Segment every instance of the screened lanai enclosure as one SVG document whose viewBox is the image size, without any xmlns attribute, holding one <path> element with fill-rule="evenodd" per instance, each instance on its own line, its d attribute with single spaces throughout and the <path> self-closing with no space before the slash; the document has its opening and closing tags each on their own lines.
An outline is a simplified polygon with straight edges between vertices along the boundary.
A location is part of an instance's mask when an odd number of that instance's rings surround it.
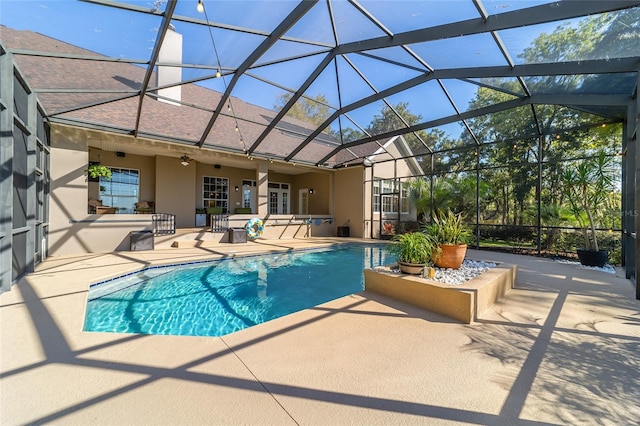
<svg viewBox="0 0 640 426">
<path fill-rule="evenodd" d="M 162 0 L 155 1 L 65 0 L 52 2 L 3 1 L 0 32 L 3 67 L 13 60 L 29 93 L 35 95 L 45 123 L 93 129 L 286 164 L 300 164 L 326 171 L 357 167 L 365 169 L 365 226 L 372 238 L 417 228 L 439 210 L 462 212 L 474 231 L 474 243 L 477 247 L 508 249 L 534 254 L 570 256 L 580 246 L 587 217 L 575 214 L 566 183 L 567 173 L 582 164 L 605 159 L 609 188 L 592 213 L 601 246 L 609 250 L 611 261 L 626 268 L 627 278 L 634 278 L 639 251 L 635 236 L 640 205 L 636 182 L 640 174 L 640 151 L 637 146 L 640 51 L 640 1 L 458 0 L 399 1 L 367 0 L 272 1 Z M 13 152 L 14 164 L 2 173 L 17 182 L 35 166 Z M 13 32 L 26 30 L 59 40 L 48 45 L 18 42 Z M 70 65 L 102 70 L 71 81 L 61 70 Z M 3 239 L 27 229 L 16 213 L 4 230 Z M 3 73 L 2 109 L 5 114 L 15 95 Z M 6 140 L 17 146 L 12 128 L 3 124 L 3 154 Z M 155 100 L 182 106 L 170 115 Z M 138 70 L 124 78 L 118 70 L 125 63 Z M 15 213 L 21 197 L 15 192 L 9 209 Z M 205 88 L 215 95 L 201 97 L 195 88 Z M 175 43 L 174 55 L 162 48 Z M 11 192 L 6 181 L 2 194 Z"/>
</svg>

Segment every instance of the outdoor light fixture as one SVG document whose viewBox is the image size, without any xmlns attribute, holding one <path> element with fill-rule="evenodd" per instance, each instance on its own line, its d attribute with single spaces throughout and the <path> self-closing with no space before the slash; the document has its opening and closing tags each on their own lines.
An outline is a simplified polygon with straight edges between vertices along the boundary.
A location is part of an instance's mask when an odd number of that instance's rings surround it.
<svg viewBox="0 0 640 426">
<path fill-rule="evenodd" d="M 220 78 L 221 77 L 221 73 L 220 70 L 217 70 L 215 76 L 216 78 Z"/>
<path fill-rule="evenodd" d="M 204 11 L 204 6 L 202 2 L 202 0 L 198 0 L 198 2 L 196 8 L 199 13 L 203 13 Z"/>
<path fill-rule="evenodd" d="M 238 192 L 239 191 L 239 187 L 237 186 L 235 186 L 234 190 L 235 188 L 235 192 Z"/>
<path fill-rule="evenodd" d="M 190 163 L 190 158 L 185 154 L 180 158 L 181 160 L 181 164 L 184 166 L 188 166 Z"/>
<path fill-rule="evenodd" d="M 314 193 L 314 189 L 312 188 L 310 188 L 308 192 L 310 193 L 308 194 L 313 194 Z"/>
</svg>

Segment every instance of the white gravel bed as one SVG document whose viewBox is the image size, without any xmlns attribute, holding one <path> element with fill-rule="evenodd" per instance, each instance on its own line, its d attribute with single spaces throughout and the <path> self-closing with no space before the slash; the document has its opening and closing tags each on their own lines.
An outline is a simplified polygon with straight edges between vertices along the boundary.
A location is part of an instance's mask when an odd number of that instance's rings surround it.
<svg viewBox="0 0 640 426">
<path fill-rule="evenodd" d="M 471 279 L 496 266 L 496 263 L 482 261 L 464 260 L 462 265 L 457 269 L 445 268 L 447 269 L 435 267 L 435 273 L 434 280 L 442 283 L 458 285 L 463 283 Z"/>
<path fill-rule="evenodd" d="M 469 260 L 465 259 L 459 269 L 445 268 L 441 268 L 435 267 L 435 275 L 433 280 L 438 282 L 455 285 L 459 285 L 471 279 L 496 266 L 498 264 L 491 262 Z M 384 270 L 399 274 L 401 273 L 399 269 L 395 268 L 390 269 L 386 267 L 377 267 L 373 270 Z"/>
<path fill-rule="evenodd" d="M 586 269 L 596 270 L 612 274 L 617 273 L 614 267 L 608 264 L 604 265 L 603 267 L 589 266 L 583 265 L 578 261 L 573 261 L 565 259 L 555 258 L 554 261 L 560 263 L 569 264 Z"/>
</svg>

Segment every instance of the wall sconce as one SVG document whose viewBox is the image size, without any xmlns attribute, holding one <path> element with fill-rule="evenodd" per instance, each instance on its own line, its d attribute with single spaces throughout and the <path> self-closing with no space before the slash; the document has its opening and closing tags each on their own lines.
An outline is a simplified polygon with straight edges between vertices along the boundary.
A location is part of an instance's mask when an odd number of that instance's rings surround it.
<svg viewBox="0 0 640 426">
<path fill-rule="evenodd" d="M 308 194 L 313 194 L 314 193 L 314 189 L 312 188 L 310 188 L 308 192 L 310 193 Z"/>
<path fill-rule="evenodd" d="M 180 158 L 181 160 L 181 164 L 184 166 L 188 166 L 190 163 L 190 158 L 185 154 Z"/>
<path fill-rule="evenodd" d="M 235 188 L 235 192 L 238 192 L 239 191 L 239 187 L 237 186 L 235 186 L 234 190 Z"/>
</svg>

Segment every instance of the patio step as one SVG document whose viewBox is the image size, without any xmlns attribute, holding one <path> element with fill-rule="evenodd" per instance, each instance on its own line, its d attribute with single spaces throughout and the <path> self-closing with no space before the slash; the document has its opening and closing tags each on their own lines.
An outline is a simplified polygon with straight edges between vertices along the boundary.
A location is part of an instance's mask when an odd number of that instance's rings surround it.
<svg viewBox="0 0 640 426">
<path fill-rule="evenodd" d="M 195 228 L 177 229 L 175 234 L 156 236 L 154 241 L 156 249 L 160 249 L 174 247 L 193 247 L 200 246 L 202 242 L 209 242 L 218 243 L 225 236 L 225 232 L 220 232 L 212 233 L 209 227 L 205 227 L 203 228 Z"/>
</svg>

